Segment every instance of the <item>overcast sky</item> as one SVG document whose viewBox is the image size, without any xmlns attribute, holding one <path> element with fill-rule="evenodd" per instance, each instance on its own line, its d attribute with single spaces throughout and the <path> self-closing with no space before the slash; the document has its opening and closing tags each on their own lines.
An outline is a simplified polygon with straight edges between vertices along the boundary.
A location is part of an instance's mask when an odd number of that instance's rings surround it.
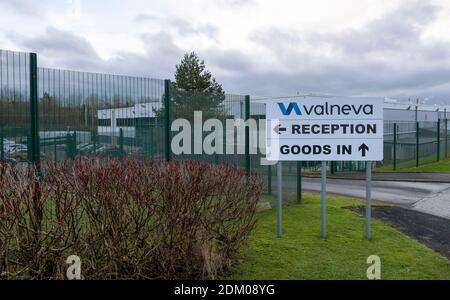
<svg viewBox="0 0 450 300">
<path fill-rule="evenodd" d="M 161 78 L 173 78 L 175 67 L 185 52 L 196 51 L 228 93 L 280 96 L 306 92 L 314 92 L 338 95 L 377 95 L 404 99 L 420 97 L 430 103 L 450 103 L 450 1 L 382 0 L 291 0 L 163 0 L 88 0 L 75 1 L 55 0 L 0 0 L 0 48 L 5 49 L 37 52 L 40 66 Z"/>
</svg>

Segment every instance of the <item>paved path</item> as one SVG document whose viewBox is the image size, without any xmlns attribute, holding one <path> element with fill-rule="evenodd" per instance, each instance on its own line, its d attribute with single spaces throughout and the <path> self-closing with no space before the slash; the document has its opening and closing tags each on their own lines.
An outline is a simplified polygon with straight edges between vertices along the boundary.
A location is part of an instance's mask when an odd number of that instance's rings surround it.
<svg viewBox="0 0 450 300">
<path fill-rule="evenodd" d="M 402 172 L 389 172 L 381 173 L 373 172 L 372 175 L 373 180 L 380 181 L 396 181 L 419 182 L 427 182 L 446 183 L 450 183 L 450 173 L 424 173 Z M 340 172 L 333 175 L 329 175 L 329 178 L 338 179 L 348 179 L 365 180 L 365 172 Z M 312 175 L 312 177 L 318 177 L 321 175 Z"/>
<path fill-rule="evenodd" d="M 450 219 L 450 187 L 437 193 L 430 194 L 414 204 L 413 207 L 415 210 Z"/>
<path fill-rule="evenodd" d="M 372 196 L 373 200 L 379 201 L 415 210 L 450 219 L 450 183 L 420 182 L 384 181 L 373 181 Z M 328 179 L 327 191 L 331 194 L 346 196 L 365 199 L 365 181 L 361 180 L 339 179 Z M 320 178 L 310 178 L 304 177 L 302 183 L 304 191 L 317 192 L 321 192 L 321 183 Z M 284 186 L 290 190 L 294 190 L 296 185 L 295 177 L 284 177 Z"/>
</svg>

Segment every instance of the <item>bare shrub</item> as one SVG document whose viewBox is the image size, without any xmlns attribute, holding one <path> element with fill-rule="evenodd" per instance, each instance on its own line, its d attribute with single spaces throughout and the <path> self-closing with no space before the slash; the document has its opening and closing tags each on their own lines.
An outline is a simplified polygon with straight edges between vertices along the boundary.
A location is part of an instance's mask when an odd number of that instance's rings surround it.
<svg viewBox="0 0 450 300">
<path fill-rule="evenodd" d="M 65 259 L 72 254 L 81 256 L 83 277 L 90 279 L 180 279 L 213 278 L 227 271 L 237 261 L 241 249 L 255 224 L 255 212 L 261 189 L 260 179 L 254 175 L 247 177 L 243 169 L 224 165 L 218 166 L 188 161 L 165 162 L 159 161 L 140 161 L 133 159 L 104 159 L 80 157 L 75 159 L 43 166 L 43 177 L 37 178 L 32 167 L 0 165 L 0 272 L 4 278 L 41 278 L 61 279 L 65 277 Z"/>
</svg>

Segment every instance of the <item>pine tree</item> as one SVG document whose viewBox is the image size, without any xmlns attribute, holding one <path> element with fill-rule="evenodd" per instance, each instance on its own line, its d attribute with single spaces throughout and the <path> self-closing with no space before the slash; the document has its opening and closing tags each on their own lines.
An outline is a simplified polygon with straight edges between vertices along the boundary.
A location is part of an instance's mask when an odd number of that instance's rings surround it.
<svg viewBox="0 0 450 300">
<path fill-rule="evenodd" d="M 202 111 L 204 119 L 215 118 L 223 119 L 226 115 L 222 104 L 225 99 L 225 94 L 223 88 L 206 68 L 204 61 L 199 59 L 195 52 L 185 54 L 179 65 L 176 65 L 175 80 L 172 84 L 171 89 L 171 104 L 172 120 L 182 118 L 192 120 L 194 111 Z M 156 114 L 163 119 L 164 116 L 164 108 Z"/>
<path fill-rule="evenodd" d="M 180 64 L 176 66 L 175 81 L 173 84 L 174 89 L 186 91 L 210 93 L 218 95 L 224 95 L 224 92 L 222 86 L 216 82 L 215 78 L 212 75 L 206 68 L 204 60 L 201 61 L 195 52 L 191 52 L 190 54 L 186 53 L 183 58 Z"/>
</svg>

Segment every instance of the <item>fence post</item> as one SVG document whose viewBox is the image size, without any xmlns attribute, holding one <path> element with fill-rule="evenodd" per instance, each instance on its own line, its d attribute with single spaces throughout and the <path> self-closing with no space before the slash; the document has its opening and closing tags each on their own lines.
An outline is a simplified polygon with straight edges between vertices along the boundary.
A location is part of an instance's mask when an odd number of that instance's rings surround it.
<svg viewBox="0 0 450 300">
<path fill-rule="evenodd" d="M 71 133 L 67 133 L 66 138 L 66 156 L 71 159 L 75 157 L 76 147 L 76 133 L 70 134 Z"/>
<path fill-rule="evenodd" d="M 398 124 L 394 123 L 394 130 L 393 147 L 393 170 L 395 171 L 397 168 L 397 161 L 396 163 L 397 157 L 397 125 Z"/>
<path fill-rule="evenodd" d="M 449 157 L 448 156 L 448 120 L 446 116 L 445 121 L 445 158 Z"/>
<path fill-rule="evenodd" d="M 39 124 L 38 101 L 38 93 L 37 70 L 37 55 L 34 53 L 30 53 L 30 79 L 29 77 L 30 83 L 30 133 L 31 159 L 35 166 L 37 174 L 40 174 L 40 155 L 39 132 Z"/>
<path fill-rule="evenodd" d="M 297 198 L 298 204 L 301 204 L 302 198 L 302 163 L 301 161 L 297 161 Z"/>
<path fill-rule="evenodd" d="M 94 130 L 91 134 L 92 136 L 93 148 L 93 152 L 96 153 L 97 149 L 97 140 L 96 133 Z"/>
<path fill-rule="evenodd" d="M 149 144 L 149 153 L 151 158 L 153 159 L 154 157 L 154 145 L 153 147 L 154 141 L 154 130 L 153 126 L 151 126 L 149 132 L 150 137 Z"/>
<path fill-rule="evenodd" d="M 77 134 L 75 130 L 72 136 L 72 154 L 74 159 L 75 157 L 78 153 L 77 152 Z"/>
<path fill-rule="evenodd" d="M 440 119 L 438 119 L 437 124 L 437 162 L 441 161 L 440 160 L 440 136 L 441 124 Z"/>
<path fill-rule="evenodd" d="M 245 164 L 247 176 L 251 175 L 250 174 L 251 169 L 250 160 L 250 126 L 249 122 L 250 118 L 250 96 L 248 95 L 246 96 L 245 97 L 245 120 L 246 124 L 245 131 Z"/>
<path fill-rule="evenodd" d="M 33 157 L 31 149 L 32 149 L 31 137 L 31 133 L 27 132 L 26 131 L 27 141 L 27 150 L 28 148 L 27 155 L 27 159 L 29 162 L 33 162 Z"/>
<path fill-rule="evenodd" d="M 122 156 L 124 152 L 124 137 L 123 130 L 124 129 L 120 128 L 119 135 L 119 149 Z"/>
<path fill-rule="evenodd" d="M 416 168 L 419 167 L 419 131 L 420 127 L 419 122 L 416 122 Z"/>
<path fill-rule="evenodd" d="M 272 195 L 272 168 L 270 164 L 268 166 L 268 194 L 271 195 Z"/>
<path fill-rule="evenodd" d="M 3 161 L 5 159 L 4 146 L 4 141 L 3 134 L 0 133 L 0 161 Z"/>
<path fill-rule="evenodd" d="M 170 89 L 171 81 L 169 80 L 165 80 L 164 84 L 165 84 L 164 104 L 165 112 L 164 117 L 165 115 L 164 125 L 165 123 L 165 160 L 167 161 L 171 161 L 171 108 L 171 104 Z"/>
<path fill-rule="evenodd" d="M 54 146 L 53 144 L 54 148 L 53 146 L 54 154 L 54 159 L 56 163 L 57 161 L 57 139 L 58 138 L 54 137 Z"/>
<path fill-rule="evenodd" d="M 66 136 L 66 148 L 65 146 L 66 157 L 70 158 L 71 144 L 71 138 L 70 133 L 67 133 Z"/>
</svg>

